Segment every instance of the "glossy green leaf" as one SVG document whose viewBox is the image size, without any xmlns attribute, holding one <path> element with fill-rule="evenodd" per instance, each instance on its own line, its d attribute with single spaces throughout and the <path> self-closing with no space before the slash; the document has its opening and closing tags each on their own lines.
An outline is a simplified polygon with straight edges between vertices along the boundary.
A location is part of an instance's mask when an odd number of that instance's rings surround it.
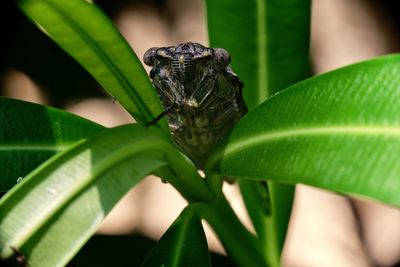
<svg viewBox="0 0 400 267">
<path fill-rule="evenodd" d="M 308 51 L 309 47 L 310 11 L 310 0 L 238 0 L 234 1 L 226 0 L 207 0 L 208 29 L 210 38 L 210 44 L 215 47 L 223 47 L 228 50 L 232 57 L 231 65 L 245 84 L 244 97 L 249 109 L 253 109 L 260 103 L 275 93 L 290 85 L 303 79 L 309 75 Z"/>
<path fill-rule="evenodd" d="M 343 193 L 366 196 L 395 205 L 400 205 L 400 153 L 400 116 L 400 55 L 391 55 L 360 63 L 306 80 L 291 87 L 268 100 L 241 120 L 228 139 L 227 143 L 216 152 L 208 163 L 208 168 L 229 176 L 246 177 L 254 179 L 269 179 L 290 184 L 301 183 Z"/>
<path fill-rule="evenodd" d="M 7 191 L 32 170 L 40 164 L 58 152 L 63 150 L 80 140 L 104 130 L 105 128 L 97 124 L 64 111 L 45 106 L 17 100 L 0 97 L 0 192 Z"/>
<path fill-rule="evenodd" d="M 243 81 L 245 85 L 243 92 L 245 100 L 250 110 L 272 95 L 287 87 L 308 77 L 309 73 L 309 45 L 311 0 L 240 0 L 236 1 L 222 0 L 217 1 L 209 0 L 207 6 L 209 32 L 211 45 L 225 47 L 232 55 L 232 67 Z M 271 265 L 279 266 L 280 252 L 283 246 L 290 214 L 294 188 L 292 186 L 269 182 L 270 201 L 268 203 L 263 200 L 263 194 L 268 193 L 261 184 L 243 180 L 239 183 L 245 204 L 261 243 L 264 244 Z M 271 217 L 264 213 L 266 209 L 272 211 Z"/>
<path fill-rule="evenodd" d="M 124 108 L 134 116 L 137 121 L 144 123 L 151 121 L 163 110 L 156 94 L 144 69 L 137 57 L 127 43 L 102 11 L 93 4 L 82 0 L 20 0 L 19 5 L 25 14 L 31 19 L 62 48 L 82 65 L 104 88 L 107 92 L 118 100 Z M 162 119 L 161 126 L 167 131 L 166 121 Z"/>
<path fill-rule="evenodd" d="M 79 143 L 68 150 L 60 153 L 42 165 L 29 175 L 19 184 L 10 190 L 0 201 L 0 255 L 3 259 L 12 256 L 12 248 L 16 248 L 26 259 L 30 267 L 63 266 L 74 255 L 95 231 L 107 213 L 126 192 L 146 175 L 155 171 L 168 163 L 175 173 L 179 170 L 181 182 L 186 188 L 190 188 L 190 193 L 199 199 L 207 195 L 208 190 L 193 165 L 187 164 L 183 155 L 173 147 L 168 138 L 156 127 L 144 128 L 138 125 L 128 125 L 107 130 Z"/>
<path fill-rule="evenodd" d="M 207 242 L 200 218 L 196 214 L 195 210 L 189 205 L 180 215 L 158 242 L 147 257 L 142 265 L 144 267 L 154 267 L 159 266 L 178 267 L 182 266 L 189 267 L 199 267 L 210 266 L 210 257 Z"/>
</svg>

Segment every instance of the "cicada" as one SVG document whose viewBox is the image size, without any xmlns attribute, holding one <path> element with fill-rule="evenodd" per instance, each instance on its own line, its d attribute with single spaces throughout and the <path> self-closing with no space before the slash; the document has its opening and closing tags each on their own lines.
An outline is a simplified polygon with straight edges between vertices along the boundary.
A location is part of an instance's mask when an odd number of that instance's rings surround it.
<svg viewBox="0 0 400 267">
<path fill-rule="evenodd" d="M 151 48 L 144 54 L 144 63 L 152 67 L 150 77 L 165 110 L 162 115 L 166 115 L 173 140 L 180 149 L 191 158 L 198 168 L 202 168 L 206 159 L 210 152 L 223 138 L 243 115 L 247 112 L 247 108 L 243 100 L 242 93 L 243 84 L 230 66 L 230 55 L 224 48 L 208 48 L 198 43 L 186 42 L 175 46 L 155 48 Z"/>
</svg>

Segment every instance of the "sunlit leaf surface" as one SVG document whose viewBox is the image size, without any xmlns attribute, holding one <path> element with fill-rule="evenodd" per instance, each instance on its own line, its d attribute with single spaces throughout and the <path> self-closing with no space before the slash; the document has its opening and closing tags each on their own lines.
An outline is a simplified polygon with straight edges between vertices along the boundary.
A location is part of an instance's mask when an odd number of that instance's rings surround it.
<svg viewBox="0 0 400 267">
<path fill-rule="evenodd" d="M 269 179 L 286 183 L 303 183 L 339 192 L 367 196 L 395 205 L 400 205 L 400 153 L 400 92 L 400 55 L 391 55 L 357 64 L 309 79 L 285 90 L 265 102 L 241 120 L 228 139 L 227 143 L 214 154 L 208 166 L 225 175 L 258 179 Z"/>
<path fill-rule="evenodd" d="M 65 265 L 90 237 L 96 230 L 108 212 L 123 195 L 146 175 L 155 171 L 173 158 L 181 162 L 179 153 L 170 143 L 167 137 L 156 127 L 145 129 L 138 125 L 128 125 L 107 130 L 79 143 L 67 150 L 55 156 L 28 175 L 22 182 L 10 190 L 0 201 L 0 255 L 2 259 L 12 257 L 12 248 L 16 248 L 25 258 L 30 266 L 51 267 Z"/>
<path fill-rule="evenodd" d="M 81 64 L 104 88 L 107 92 L 118 100 L 125 109 L 133 115 L 138 122 L 146 123 L 152 120 L 162 112 L 162 107 L 145 71 L 137 57 L 130 47 L 103 12 L 94 4 L 81 0 L 20 0 L 18 4 L 28 17 L 32 20 L 61 47 Z M 166 131 L 168 129 L 164 119 L 161 124 Z"/>
<path fill-rule="evenodd" d="M 95 123 L 64 111 L 45 106 L 7 98 L 0 97 L 0 192 L 6 191 L 27 175 L 31 171 L 40 164 L 58 152 L 64 150 L 78 141 L 104 130 L 105 128 Z"/>
</svg>

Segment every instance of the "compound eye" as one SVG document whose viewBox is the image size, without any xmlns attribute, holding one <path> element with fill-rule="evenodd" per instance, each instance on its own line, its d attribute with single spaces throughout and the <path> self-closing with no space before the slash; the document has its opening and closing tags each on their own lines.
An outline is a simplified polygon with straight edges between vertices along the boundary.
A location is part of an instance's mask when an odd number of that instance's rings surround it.
<svg viewBox="0 0 400 267">
<path fill-rule="evenodd" d="M 229 65 L 231 59 L 229 54 L 225 49 L 221 48 L 215 48 L 214 50 L 214 54 L 217 62 L 221 64 L 221 65 L 225 67 Z"/>
<path fill-rule="evenodd" d="M 153 48 L 148 49 L 145 53 L 143 57 L 143 60 L 145 64 L 149 66 L 153 66 L 154 64 L 154 59 L 158 48 L 157 47 L 153 47 Z"/>
</svg>

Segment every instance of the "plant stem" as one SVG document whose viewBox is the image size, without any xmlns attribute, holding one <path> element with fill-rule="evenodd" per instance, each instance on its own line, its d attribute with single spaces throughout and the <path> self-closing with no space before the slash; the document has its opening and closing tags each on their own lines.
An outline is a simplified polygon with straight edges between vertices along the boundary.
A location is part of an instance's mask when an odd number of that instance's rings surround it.
<svg viewBox="0 0 400 267">
<path fill-rule="evenodd" d="M 192 202 L 212 202 L 214 199 L 213 193 L 209 187 L 205 179 L 200 176 L 196 168 L 190 160 L 184 155 L 176 149 L 169 146 L 166 146 L 163 150 L 168 160 L 169 165 L 166 167 L 159 170 L 159 174 L 167 181 L 173 185 L 182 195 L 187 201 Z"/>
<path fill-rule="evenodd" d="M 292 204 L 293 194 L 293 186 L 280 184 L 272 182 L 268 182 L 268 194 L 267 199 L 263 199 L 264 192 L 260 191 L 265 188 L 260 188 L 261 184 L 261 181 L 248 180 L 242 179 L 240 182 L 240 189 L 249 214 L 252 220 L 260 244 L 270 266 L 280 266 L 280 260 L 286 234 Z"/>
<path fill-rule="evenodd" d="M 196 205 L 200 216 L 209 222 L 221 241 L 228 255 L 235 261 L 238 266 L 248 267 L 249 266 L 268 266 L 266 260 L 261 251 L 260 245 L 255 236 L 248 231 L 239 220 L 224 196 L 222 191 L 213 203 L 193 203 L 190 205 Z"/>
<path fill-rule="evenodd" d="M 292 206 L 294 190 L 294 186 L 288 185 L 272 182 L 268 182 L 269 186 L 271 206 L 271 216 L 266 217 L 265 222 L 265 230 L 264 232 L 266 236 L 264 238 L 266 242 L 265 247 L 265 252 L 269 261 L 272 266 L 280 266 L 280 259 L 284 243 L 286 236 Z"/>
</svg>

